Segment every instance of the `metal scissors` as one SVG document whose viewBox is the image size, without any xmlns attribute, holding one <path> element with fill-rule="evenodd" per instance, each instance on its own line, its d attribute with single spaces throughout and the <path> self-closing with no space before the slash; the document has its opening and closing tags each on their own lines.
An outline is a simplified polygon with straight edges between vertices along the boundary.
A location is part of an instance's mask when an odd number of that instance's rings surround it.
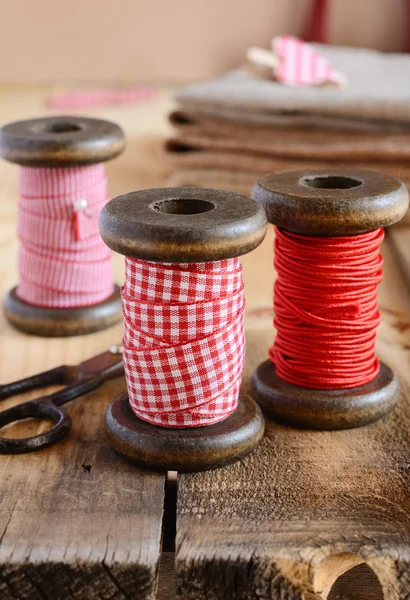
<svg viewBox="0 0 410 600">
<path fill-rule="evenodd" d="M 112 345 L 109 350 L 75 366 L 63 365 L 41 373 L 4 385 L 0 385 L 0 401 L 18 394 L 31 390 L 55 384 L 63 384 L 67 386 L 55 392 L 17 405 L 0 412 L 0 429 L 14 422 L 28 418 L 49 419 L 55 423 L 51 429 L 41 434 L 30 437 L 16 439 L 0 437 L 0 454 L 18 454 L 36 451 L 50 446 L 58 442 L 67 436 L 71 428 L 71 418 L 61 406 L 74 399 L 95 389 L 108 380 L 123 375 L 122 345 Z"/>
</svg>

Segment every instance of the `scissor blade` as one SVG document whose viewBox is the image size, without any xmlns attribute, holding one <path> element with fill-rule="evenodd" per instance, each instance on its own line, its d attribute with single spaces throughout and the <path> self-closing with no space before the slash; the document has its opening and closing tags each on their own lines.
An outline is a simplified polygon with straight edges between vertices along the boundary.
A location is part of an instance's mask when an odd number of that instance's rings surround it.
<svg viewBox="0 0 410 600">
<path fill-rule="evenodd" d="M 91 376 L 93 375 L 98 376 L 105 380 L 113 378 L 122 375 L 124 371 L 122 356 L 122 345 L 113 345 L 109 350 L 103 353 L 83 362 L 79 365 L 80 369 L 78 370 L 85 376 Z"/>
</svg>

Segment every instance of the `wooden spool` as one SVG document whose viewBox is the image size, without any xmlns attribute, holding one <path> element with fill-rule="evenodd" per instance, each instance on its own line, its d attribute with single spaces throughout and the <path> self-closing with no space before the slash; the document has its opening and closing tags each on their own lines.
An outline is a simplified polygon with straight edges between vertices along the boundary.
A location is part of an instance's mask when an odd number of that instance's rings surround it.
<svg viewBox="0 0 410 600">
<path fill-rule="evenodd" d="M 69 116 L 59 116 L 14 122 L 0 128 L 0 155 L 7 161 L 28 167 L 71 167 L 88 165 L 108 161 L 121 153 L 125 145 L 125 137 L 120 127 L 113 123 L 98 119 Z M 69 308 L 45 308 L 32 305 L 22 300 L 16 295 L 16 286 L 4 298 L 4 311 L 9 322 L 19 330 L 36 335 L 55 337 L 85 334 L 104 329 L 121 320 L 121 303 L 119 287 L 115 286 L 113 294 L 102 302 L 90 306 Z"/>
<path fill-rule="evenodd" d="M 157 262 L 180 263 L 205 262 L 233 258 L 251 251 L 260 244 L 266 234 L 266 218 L 263 210 L 254 200 L 236 193 L 193 188 L 166 188 L 146 190 L 130 193 L 111 200 L 104 208 L 100 217 L 100 230 L 102 238 L 111 249 L 126 256 Z M 213 425 L 193 428 L 173 429 L 152 425 L 138 418 L 130 409 L 127 393 L 115 398 L 106 415 L 106 429 L 109 442 L 118 453 L 139 464 L 149 468 L 185 471 L 197 471 L 223 466 L 249 453 L 259 442 L 263 435 L 264 421 L 259 408 L 252 399 L 244 395 L 240 395 L 238 409 L 223 421 Z"/>
<path fill-rule="evenodd" d="M 403 183 L 396 178 L 375 172 L 356 170 L 348 171 L 333 170 L 329 171 L 296 171 L 275 175 L 271 174 L 263 176 L 254 186 L 253 195 L 266 210 L 269 222 L 294 233 L 312 236 L 331 236 L 356 235 L 393 224 L 402 218 L 408 208 L 408 193 Z M 398 396 L 399 390 L 398 379 L 390 368 L 382 362 L 379 374 L 369 383 L 356 388 L 333 390 L 317 390 L 305 388 L 287 383 L 278 376 L 273 363 L 268 359 L 258 367 L 253 376 L 252 387 L 260 405 L 265 413 L 282 422 L 298 427 L 314 429 L 342 429 L 364 425 L 378 419 L 391 410 Z"/>
</svg>

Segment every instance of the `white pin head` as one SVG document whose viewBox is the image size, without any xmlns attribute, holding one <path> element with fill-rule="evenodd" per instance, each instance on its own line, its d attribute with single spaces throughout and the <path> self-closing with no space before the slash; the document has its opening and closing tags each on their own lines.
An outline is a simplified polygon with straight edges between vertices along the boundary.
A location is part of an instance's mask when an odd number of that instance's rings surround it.
<svg viewBox="0 0 410 600">
<path fill-rule="evenodd" d="M 74 208 L 75 212 L 85 212 L 87 208 L 87 200 L 84 198 L 83 198 L 76 200 L 74 203 Z"/>
</svg>

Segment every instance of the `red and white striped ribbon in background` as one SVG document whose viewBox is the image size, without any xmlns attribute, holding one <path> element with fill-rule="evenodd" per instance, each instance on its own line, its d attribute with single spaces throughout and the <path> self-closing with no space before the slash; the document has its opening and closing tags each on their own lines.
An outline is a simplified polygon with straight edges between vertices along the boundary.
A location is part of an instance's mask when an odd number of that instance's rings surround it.
<svg viewBox="0 0 410 600">
<path fill-rule="evenodd" d="M 240 262 L 238 258 L 206 263 L 178 264 L 162 264 L 126 258 L 126 280 L 122 290 L 125 330 L 123 344 L 123 355 L 130 405 L 137 416 L 150 423 L 167 427 L 195 427 L 213 424 L 224 419 L 236 409 L 244 362 L 244 296 Z"/>
<path fill-rule="evenodd" d="M 344 85 L 346 81 L 345 77 L 339 72 L 316 50 L 309 44 L 293 36 L 285 35 L 276 37 L 272 41 L 272 49 L 275 56 L 278 60 L 273 69 L 274 78 L 282 83 L 291 86 L 316 86 L 331 83 L 337 85 Z"/>
<path fill-rule="evenodd" d="M 43 307 L 66 308 L 91 305 L 103 301 L 113 293 L 114 286 L 110 251 L 100 238 L 98 227 L 99 214 L 107 199 L 107 181 L 104 164 L 67 168 L 51 168 L 21 167 L 19 174 L 20 196 L 18 210 L 18 233 L 21 244 L 19 252 L 19 270 L 20 280 L 17 292 L 18 297 L 30 304 Z"/>
<path fill-rule="evenodd" d="M 130 104 L 143 102 L 154 98 L 159 94 L 156 88 L 141 85 L 127 88 L 118 88 L 98 89 L 90 90 L 84 89 L 65 91 L 55 91 L 50 98 L 48 103 L 52 108 L 63 109 L 68 108 L 72 109 L 87 108 L 106 105 Z"/>
</svg>

